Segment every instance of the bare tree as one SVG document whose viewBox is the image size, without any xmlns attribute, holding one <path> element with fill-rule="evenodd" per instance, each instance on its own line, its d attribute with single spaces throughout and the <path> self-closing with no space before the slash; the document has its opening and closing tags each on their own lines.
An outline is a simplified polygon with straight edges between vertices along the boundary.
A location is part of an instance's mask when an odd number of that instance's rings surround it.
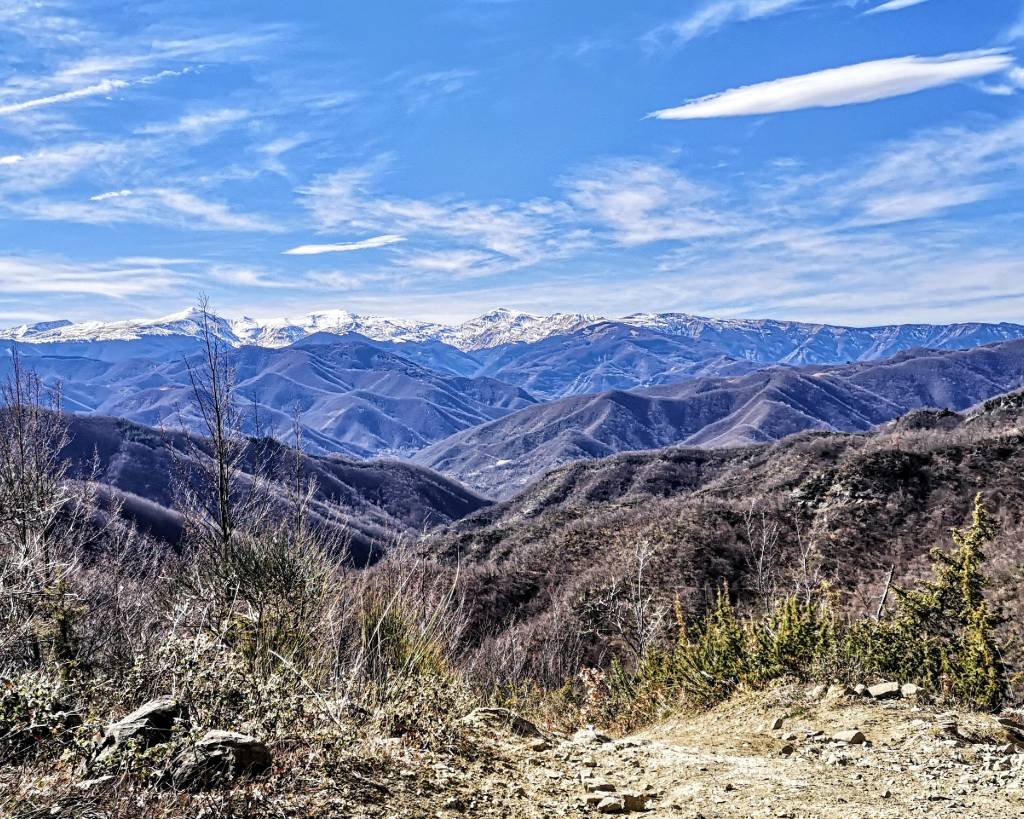
<svg viewBox="0 0 1024 819">
<path fill-rule="evenodd" d="M 617 578 L 597 596 L 587 601 L 586 615 L 595 631 L 603 636 L 621 641 L 637 659 L 643 658 L 651 647 L 661 638 L 669 608 L 659 602 L 649 575 L 652 560 L 656 551 L 654 545 L 646 539 L 637 540 L 631 547 L 622 540 L 623 551 L 631 548 L 628 570 L 624 578 Z"/>
<path fill-rule="evenodd" d="M 753 501 L 743 515 L 747 534 L 747 547 L 745 555 L 748 570 L 752 579 L 753 589 L 765 611 L 772 610 L 778 598 L 782 559 L 780 539 L 781 530 L 778 522 L 763 505 Z"/>
<path fill-rule="evenodd" d="M 16 347 L 11 352 L 9 375 L 0 387 L 0 595 L 4 608 L 0 616 L 6 620 L 2 648 L 10 652 L 20 646 L 33 666 L 41 663 L 47 648 L 65 660 L 71 641 L 71 621 L 77 608 L 72 580 L 88 544 L 101 542 L 106 527 L 99 519 L 95 481 L 98 465 L 82 479 L 73 480 L 69 472 L 71 465 L 64 451 L 71 441 L 60 388 L 47 389 L 36 372 L 26 367 Z M 104 515 L 107 521 L 117 520 L 117 504 Z"/>
<path fill-rule="evenodd" d="M 185 358 L 185 364 L 191 389 L 189 409 L 197 421 L 204 441 L 188 435 L 188 425 L 179 409 L 179 419 L 186 441 L 185 457 L 178 458 L 175 491 L 177 503 L 185 519 L 189 536 L 198 541 L 229 550 L 240 526 L 258 527 L 271 509 L 267 501 L 265 453 L 245 433 L 231 352 L 216 330 L 216 318 L 210 309 L 207 297 L 201 295 L 198 306 L 200 353 L 197 359 Z"/>
<path fill-rule="evenodd" d="M 809 603 L 820 589 L 825 578 L 823 569 L 824 559 L 820 545 L 821 537 L 818 526 L 813 526 L 810 532 L 805 533 L 797 516 L 794 521 L 797 547 L 796 561 L 793 573 L 793 586 L 795 594 L 805 602 Z M 828 517 L 826 513 L 821 529 L 828 531 Z"/>
</svg>

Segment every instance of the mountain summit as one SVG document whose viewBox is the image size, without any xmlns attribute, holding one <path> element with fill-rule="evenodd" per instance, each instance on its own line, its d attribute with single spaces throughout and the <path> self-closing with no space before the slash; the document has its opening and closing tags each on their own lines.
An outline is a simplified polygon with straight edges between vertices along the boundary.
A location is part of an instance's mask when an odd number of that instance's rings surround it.
<svg viewBox="0 0 1024 819">
<path fill-rule="evenodd" d="M 614 320 L 587 313 L 556 313 L 544 316 L 499 308 L 454 326 L 410 319 L 355 314 L 343 309 L 332 309 L 296 317 L 216 319 L 215 333 L 230 346 L 284 347 L 316 333 L 358 334 L 374 341 L 399 343 L 440 342 L 468 353 L 510 345 L 536 343 L 555 336 L 565 336 L 601 324 L 615 324 L 705 343 L 735 359 L 765 363 L 811 364 L 882 359 L 908 348 L 957 349 L 1024 337 L 1024 324 L 961 323 L 946 325 L 910 324 L 888 325 L 861 328 L 768 319 L 718 319 L 682 313 L 637 313 Z M 194 337 L 199 333 L 198 311 L 193 308 L 159 318 L 76 322 L 64 320 L 27 324 L 0 330 L 0 338 L 35 344 L 67 342 L 132 341 L 147 337 Z"/>
</svg>

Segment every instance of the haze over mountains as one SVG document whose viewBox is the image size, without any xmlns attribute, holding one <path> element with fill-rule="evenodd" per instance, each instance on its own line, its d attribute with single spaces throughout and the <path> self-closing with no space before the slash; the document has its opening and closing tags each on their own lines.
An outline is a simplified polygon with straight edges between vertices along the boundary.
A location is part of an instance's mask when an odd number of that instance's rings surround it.
<svg viewBox="0 0 1024 819">
<path fill-rule="evenodd" d="M 769 320 L 713 319 L 676 313 L 631 315 L 614 321 L 578 313 L 536 316 L 499 309 L 457 326 L 327 311 L 291 320 L 213 319 L 213 331 L 230 350 L 240 395 L 257 409 L 249 431 L 291 441 L 293 414 L 299 413 L 305 449 L 313 454 L 342 454 L 352 458 L 401 457 L 443 472 L 492 497 L 505 497 L 550 467 L 572 460 L 684 443 L 716 447 L 771 441 L 807 429 L 860 431 L 920 406 L 959 408 L 1022 385 L 1024 325 L 1011 324 L 898 325 L 858 328 Z M 74 323 L 58 320 L 0 331 L 3 345 L 15 346 L 48 383 L 62 382 L 67 409 L 80 414 L 121 417 L 150 427 L 199 429 L 198 420 L 189 413 L 188 359 L 199 352 L 200 312 L 191 309 L 162 319 Z"/>
</svg>

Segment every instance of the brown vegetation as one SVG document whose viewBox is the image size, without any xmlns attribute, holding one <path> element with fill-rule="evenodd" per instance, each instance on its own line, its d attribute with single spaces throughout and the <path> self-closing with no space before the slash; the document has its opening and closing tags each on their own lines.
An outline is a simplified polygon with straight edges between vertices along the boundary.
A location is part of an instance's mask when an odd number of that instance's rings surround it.
<svg viewBox="0 0 1024 819">
<path fill-rule="evenodd" d="M 589 721 L 626 728 L 683 706 L 707 706 L 740 687 L 757 688 L 782 677 L 826 680 L 885 674 L 928 686 L 934 697 L 982 708 L 997 708 L 1007 695 L 1002 644 L 1012 637 L 997 612 L 1019 612 L 1019 570 L 1008 546 L 1020 531 L 1021 407 L 1012 400 L 991 403 L 969 418 L 919 416 L 868 436 L 804 435 L 779 445 L 726 452 L 683 450 L 627 456 L 560 469 L 521 496 L 416 544 L 393 543 L 373 569 L 357 570 L 344 561 L 345 534 L 310 511 L 318 489 L 299 452 L 244 437 L 228 369 L 210 332 L 204 360 L 193 368 L 193 408 L 207 423 L 208 439 L 178 465 L 176 498 L 185 536 L 179 552 L 155 547 L 88 478 L 71 480 L 67 428 L 59 400 L 16 361 L 0 410 L 0 746 L 0 810 L 19 816 L 125 816 L 326 816 L 376 812 L 381 797 L 426 812 L 439 765 L 464 777 L 486 770 L 500 752 L 480 741 L 462 719 L 476 704 L 500 702 L 553 727 L 574 728 Z M 210 731 L 229 731 L 275 759 L 268 774 L 242 765 L 192 777 L 205 749 L 227 739 Z M 979 500 L 972 527 L 957 534 L 957 550 L 940 552 L 931 584 L 914 583 L 927 569 L 928 547 L 944 543 L 946 526 L 961 522 L 965 502 L 980 486 L 1001 520 L 991 522 Z M 146 731 L 121 738 L 110 722 L 161 696 L 170 716 L 157 742 Z M 888 567 L 895 567 L 896 591 L 877 622 L 872 618 Z M 286 493 L 265 491 L 265 469 L 289 476 Z M 998 582 L 985 590 L 985 555 Z"/>
</svg>

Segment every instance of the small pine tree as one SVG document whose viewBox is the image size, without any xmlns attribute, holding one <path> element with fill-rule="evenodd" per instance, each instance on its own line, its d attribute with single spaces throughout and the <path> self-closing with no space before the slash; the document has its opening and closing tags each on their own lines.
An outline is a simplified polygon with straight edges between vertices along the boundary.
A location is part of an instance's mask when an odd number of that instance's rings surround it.
<svg viewBox="0 0 1024 819">
<path fill-rule="evenodd" d="M 721 700 L 729 695 L 747 671 L 747 658 L 746 641 L 743 627 L 736 615 L 727 589 L 724 585 L 717 595 L 715 605 L 694 630 L 688 628 L 679 612 L 680 636 L 672 658 L 673 676 L 683 693 L 696 704 L 709 705 Z"/>
<path fill-rule="evenodd" d="M 834 654 L 837 641 L 835 618 L 828 595 L 819 593 L 816 598 L 806 601 L 794 595 L 787 598 L 771 613 L 760 619 L 750 622 L 748 626 L 751 648 L 748 676 L 752 683 L 762 683 L 787 675 L 805 678 L 812 676 L 815 670 L 827 664 Z"/>
<path fill-rule="evenodd" d="M 950 552 L 933 549 L 934 578 L 909 591 L 897 589 L 898 605 L 893 617 L 868 631 L 864 648 L 870 668 L 908 680 L 913 680 L 937 691 L 947 691 L 962 701 L 986 710 L 997 710 L 1007 694 L 1007 680 L 995 632 L 1004 619 L 986 603 L 983 593 L 989 582 L 982 569 L 985 558 L 983 547 L 997 535 L 997 529 L 979 493 L 975 500 L 971 528 L 953 530 L 952 537 L 957 548 Z"/>
</svg>

